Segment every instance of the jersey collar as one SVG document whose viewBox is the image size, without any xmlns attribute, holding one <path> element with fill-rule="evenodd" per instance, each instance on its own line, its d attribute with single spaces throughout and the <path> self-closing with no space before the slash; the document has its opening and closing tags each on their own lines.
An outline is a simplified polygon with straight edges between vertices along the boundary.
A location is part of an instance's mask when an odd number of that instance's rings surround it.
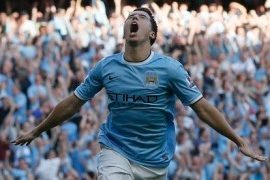
<svg viewBox="0 0 270 180">
<path fill-rule="evenodd" d="M 122 53 L 122 61 L 126 63 L 127 64 L 132 65 L 136 65 L 134 66 L 138 65 L 142 65 L 146 64 L 153 58 L 154 54 L 154 53 L 152 50 L 151 53 L 148 58 L 143 61 L 139 62 L 132 62 L 126 61 L 124 57 L 124 53 Z"/>
</svg>

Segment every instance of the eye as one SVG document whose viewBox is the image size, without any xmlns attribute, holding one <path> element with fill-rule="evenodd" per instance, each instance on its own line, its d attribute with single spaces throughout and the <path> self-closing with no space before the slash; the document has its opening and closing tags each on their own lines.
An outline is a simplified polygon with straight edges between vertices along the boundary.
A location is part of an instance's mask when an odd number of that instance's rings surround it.
<svg viewBox="0 0 270 180">
<path fill-rule="evenodd" d="M 146 17 L 147 16 L 140 14 L 142 15 L 139 15 L 140 18 L 145 19 Z"/>
<path fill-rule="evenodd" d="M 130 19 L 134 17 L 134 15 L 129 15 L 127 19 Z"/>
</svg>

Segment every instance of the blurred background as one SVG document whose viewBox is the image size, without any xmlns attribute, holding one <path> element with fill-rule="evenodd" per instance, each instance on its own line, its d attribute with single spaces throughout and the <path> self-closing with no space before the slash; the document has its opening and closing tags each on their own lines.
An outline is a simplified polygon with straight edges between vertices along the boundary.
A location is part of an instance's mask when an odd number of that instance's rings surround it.
<svg viewBox="0 0 270 180">
<path fill-rule="evenodd" d="M 236 131 L 250 143 L 254 151 L 270 156 L 270 19 L 270 1 L 244 0 L 235 2 L 214 0 L 182 1 L 160 1 L 82 0 L 71 1 L 59 0 L 15 0 L 0 0 L 0 149 L 0 179 L 50 179 L 96 179 L 97 154 L 100 150 L 97 139 L 99 125 L 105 120 L 108 113 L 106 94 L 103 90 L 83 106 L 80 112 L 60 126 L 44 133 L 28 146 L 15 146 L 9 143 L 18 135 L 28 131 L 41 122 L 58 102 L 71 93 L 81 83 L 88 72 L 103 57 L 123 51 L 123 21 L 133 9 L 139 6 L 149 7 L 153 12 L 159 27 L 156 43 L 152 47 L 153 51 L 169 55 L 183 64 L 194 81 L 209 101 L 221 111 Z M 179 100 L 176 104 L 176 119 L 177 145 L 174 159 L 170 165 L 168 175 L 170 180 L 195 179 L 209 180 L 214 179 L 227 179 L 270 180 L 270 162 L 260 163 L 243 156 L 229 140 L 218 134 L 201 122 L 190 108 L 183 106 Z"/>
</svg>

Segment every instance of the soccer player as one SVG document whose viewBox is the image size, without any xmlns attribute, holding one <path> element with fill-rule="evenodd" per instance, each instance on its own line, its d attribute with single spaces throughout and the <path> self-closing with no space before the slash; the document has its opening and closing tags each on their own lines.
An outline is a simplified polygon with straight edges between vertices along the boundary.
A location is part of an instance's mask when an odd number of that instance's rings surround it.
<svg viewBox="0 0 270 180">
<path fill-rule="evenodd" d="M 75 89 L 74 93 L 59 103 L 50 114 L 47 118 L 31 131 L 24 135 L 17 137 L 12 143 L 19 145 L 28 144 L 43 132 L 60 124 L 76 113 L 85 102 L 94 97 L 94 95 L 104 87 L 107 93 L 109 102 L 108 106 L 110 113 L 105 123 L 100 127 L 99 140 L 102 149 L 99 155 L 98 164 L 98 179 L 109 179 L 116 180 L 123 179 L 127 180 L 132 179 L 166 179 L 167 168 L 174 154 L 175 146 L 174 108 L 176 97 L 178 97 L 184 105 L 189 106 L 195 111 L 199 118 L 220 133 L 234 142 L 242 153 L 250 157 L 260 161 L 266 160 L 266 157 L 259 155 L 252 151 L 241 137 L 236 134 L 218 110 L 209 103 L 202 95 L 185 70 L 181 63 L 171 58 L 151 51 L 151 46 L 155 41 L 157 34 L 157 25 L 150 11 L 146 8 L 139 8 L 131 12 L 125 22 L 124 27 L 125 48 L 123 53 L 112 55 L 101 60 L 89 73 L 82 84 Z"/>
</svg>

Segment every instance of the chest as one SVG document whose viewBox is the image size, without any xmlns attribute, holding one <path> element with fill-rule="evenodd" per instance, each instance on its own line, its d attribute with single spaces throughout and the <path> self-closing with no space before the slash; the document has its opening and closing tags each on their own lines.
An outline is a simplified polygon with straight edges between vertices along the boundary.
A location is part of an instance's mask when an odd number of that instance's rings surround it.
<svg viewBox="0 0 270 180">
<path fill-rule="evenodd" d="M 103 82 L 107 92 L 111 92 L 128 93 L 132 92 L 133 93 L 138 93 L 142 94 L 155 93 L 162 91 L 167 86 L 166 73 L 165 73 L 158 69 L 152 68 L 128 66 L 122 66 L 124 67 L 112 68 L 107 71 L 106 72 L 103 77 Z"/>
<path fill-rule="evenodd" d="M 103 82 L 107 93 L 110 100 L 114 102 L 135 103 L 154 103 L 159 101 L 162 97 L 166 97 L 169 95 L 168 88 L 168 83 L 166 77 L 167 77 L 165 72 L 158 68 L 144 67 L 123 66 L 123 67 L 116 69 L 112 68 L 106 72 L 103 77 Z"/>
</svg>

